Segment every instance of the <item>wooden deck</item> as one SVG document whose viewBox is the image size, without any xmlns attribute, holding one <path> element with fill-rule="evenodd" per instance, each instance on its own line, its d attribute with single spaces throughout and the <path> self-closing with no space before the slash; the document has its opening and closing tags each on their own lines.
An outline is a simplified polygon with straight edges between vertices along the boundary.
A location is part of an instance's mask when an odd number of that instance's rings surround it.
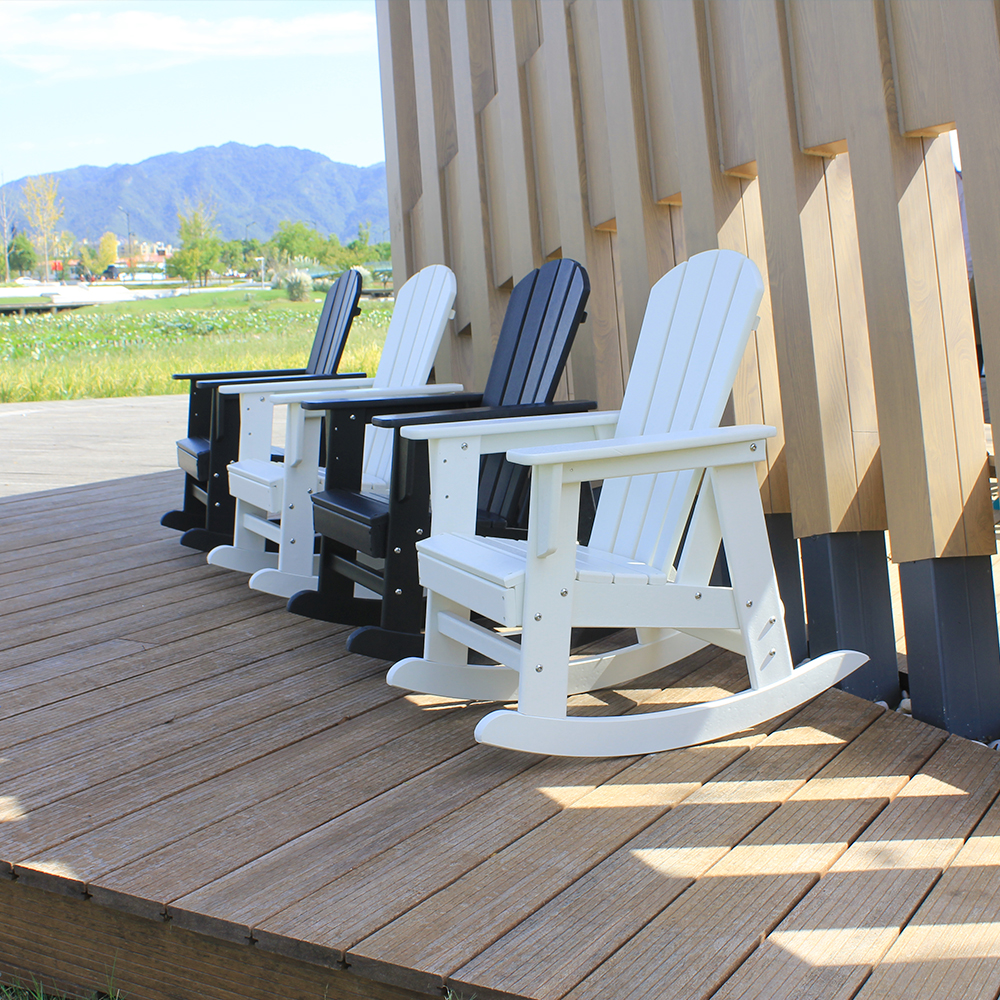
<svg viewBox="0 0 1000 1000">
<path fill-rule="evenodd" d="M 407 998 L 450 990 L 467 998 L 852 998 L 996 998 L 1000 990 L 1000 777 L 1000 754 L 833 690 L 784 720 L 723 743 L 646 757 L 596 761 L 544 759 L 474 745 L 471 734 L 481 709 L 429 698 L 403 697 L 383 683 L 384 664 L 345 653 L 343 630 L 288 615 L 279 600 L 249 591 L 244 577 L 208 567 L 157 520 L 180 496 L 179 473 L 161 474 L 1 500 L 3 571 L 0 587 L 0 972 L 60 985 L 103 990 L 109 976 L 131 998 Z M 704 652 L 636 689 L 576 699 L 582 712 L 658 707 L 740 687 L 741 666 L 729 653 Z"/>
</svg>

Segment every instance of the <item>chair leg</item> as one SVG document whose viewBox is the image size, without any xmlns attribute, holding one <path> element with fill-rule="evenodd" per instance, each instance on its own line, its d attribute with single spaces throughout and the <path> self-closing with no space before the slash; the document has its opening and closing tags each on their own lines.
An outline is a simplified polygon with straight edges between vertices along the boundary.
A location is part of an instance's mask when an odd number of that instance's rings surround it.
<svg viewBox="0 0 1000 1000">
<path fill-rule="evenodd" d="M 217 546 L 210 551 L 207 560 L 210 564 L 233 570 L 252 574 L 263 568 L 277 567 L 278 554 L 265 551 L 266 540 L 262 535 L 250 529 L 245 523 L 244 514 L 265 518 L 268 512 L 239 498 L 236 503 L 235 530 L 231 544 Z"/>
<path fill-rule="evenodd" d="M 205 506 L 194 494 L 194 487 L 199 484 L 190 476 L 185 473 L 184 497 L 182 509 L 168 511 L 161 518 L 161 525 L 184 532 L 199 527 L 204 527 L 205 521 Z"/>
<path fill-rule="evenodd" d="M 317 469 L 302 462 L 299 466 L 286 469 L 284 489 L 284 508 L 281 512 L 279 547 L 277 565 L 261 569 L 252 575 L 249 584 L 251 588 L 278 596 L 288 598 L 300 591 L 317 589 L 318 559 L 314 556 L 315 540 L 312 507 L 309 496 L 316 483 Z M 318 455 L 318 439 L 314 445 Z"/>
<path fill-rule="evenodd" d="M 751 689 L 766 687 L 790 676 L 793 668 L 783 614 L 754 467 L 748 464 L 711 469 L 711 479 L 731 577 L 737 615 L 745 647 Z"/>
</svg>

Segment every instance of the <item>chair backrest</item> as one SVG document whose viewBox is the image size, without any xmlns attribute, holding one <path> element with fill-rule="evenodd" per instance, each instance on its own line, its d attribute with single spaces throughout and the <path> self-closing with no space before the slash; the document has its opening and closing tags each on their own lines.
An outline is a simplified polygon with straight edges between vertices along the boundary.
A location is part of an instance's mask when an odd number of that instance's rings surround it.
<svg viewBox="0 0 1000 1000">
<path fill-rule="evenodd" d="M 306 367 L 309 374 L 334 374 L 337 370 L 353 320 L 360 312 L 358 305 L 362 284 L 362 275 L 356 268 L 350 268 L 341 275 L 326 294 L 311 352 Z"/>
<path fill-rule="evenodd" d="M 457 294 L 455 274 L 445 265 L 431 265 L 414 274 L 402 287 L 396 297 L 392 315 L 373 384 L 375 389 L 389 389 L 426 384 Z M 387 483 L 391 467 L 393 433 L 390 429 L 369 426 L 366 430 L 364 464 L 366 476 Z"/>
<path fill-rule="evenodd" d="M 493 406 L 552 402 L 578 328 L 583 319 L 590 288 L 588 275 L 580 264 L 570 259 L 559 259 L 547 263 L 518 282 L 510 296 L 483 395 L 483 405 Z M 480 510 L 512 527 L 526 525 L 527 467 L 512 465 L 501 455 L 488 455 L 482 460 L 478 503 Z"/>
<path fill-rule="evenodd" d="M 718 427 L 752 329 L 764 287 L 758 268 L 749 259 L 733 251 L 715 250 L 698 254 L 668 272 L 651 289 L 615 434 L 616 438 Z M 700 471 L 625 477 L 604 482 L 589 547 L 615 552 L 667 571 L 674 560 L 701 478 Z"/>
</svg>

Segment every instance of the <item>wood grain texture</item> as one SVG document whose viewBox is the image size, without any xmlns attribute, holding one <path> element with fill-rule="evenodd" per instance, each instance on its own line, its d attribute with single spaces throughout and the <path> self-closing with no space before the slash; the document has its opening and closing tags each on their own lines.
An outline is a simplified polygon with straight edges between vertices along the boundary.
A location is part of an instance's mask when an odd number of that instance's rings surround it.
<svg viewBox="0 0 1000 1000">
<path fill-rule="evenodd" d="M 976 290 L 981 338 L 988 384 L 1000 386 L 1000 211 L 1000 104 L 1000 46 L 995 5 L 966 0 L 948 5 L 950 30 L 945 37 L 962 160 L 962 173 L 972 265 L 977 278 Z M 1000 410 L 994 410 L 990 416 L 1000 421 Z M 1000 426 L 994 431 L 994 440 L 999 440 Z"/>
<path fill-rule="evenodd" d="M 960 334 L 961 316 L 954 315 L 954 297 L 947 321 L 943 314 L 942 288 L 954 279 L 938 271 L 929 184 L 941 184 L 939 174 L 928 171 L 922 141 L 902 138 L 895 126 L 895 107 L 886 27 L 879 8 L 867 4 L 845 5 L 834 30 L 843 70 L 843 98 L 855 109 L 848 130 L 862 269 L 870 335 L 888 519 L 895 561 L 994 552 L 993 530 L 983 531 L 979 508 L 984 501 L 967 482 L 963 455 L 976 448 L 977 425 L 955 399 L 975 394 L 969 374 L 949 367 L 949 341 Z M 938 212 L 940 226 L 947 226 L 946 213 Z M 942 267 L 949 268 L 949 254 L 944 254 Z"/>
<path fill-rule="evenodd" d="M 758 142 L 759 182 L 770 278 L 782 411 L 789 414 L 775 448 L 785 445 L 795 534 L 805 536 L 844 530 L 863 530 L 857 495 L 859 487 L 850 401 L 851 387 L 868 398 L 874 394 L 871 383 L 852 386 L 848 380 L 846 355 L 829 200 L 822 159 L 800 153 L 797 137 L 792 76 L 783 4 L 765 1 L 743 4 L 743 31 L 747 62 L 759 68 L 749 83 L 750 109 Z M 868 354 L 864 326 L 853 346 Z M 840 283 L 845 284 L 851 273 L 846 268 Z"/>
<path fill-rule="evenodd" d="M 492 239 L 485 145 L 485 120 L 476 105 L 494 88 L 493 75 L 492 37 L 487 8 L 458 2 L 449 6 L 452 57 L 458 81 L 454 94 L 458 150 L 454 161 L 457 189 L 455 242 L 464 250 L 455 262 L 458 282 L 463 291 L 456 305 L 463 308 L 455 323 L 459 330 L 471 327 L 471 358 L 463 358 L 466 367 L 471 366 L 471 377 L 465 385 L 475 391 L 485 385 L 496 340 L 502 322 L 507 296 L 497 288 L 491 251 Z M 478 80 L 481 93 L 460 85 L 466 65 L 471 78 Z"/>
<path fill-rule="evenodd" d="M 413 77 L 413 52 L 409 5 L 392 4 L 389 0 L 379 0 L 376 4 L 384 133 L 386 150 L 386 166 L 391 238 L 394 251 L 393 281 L 397 289 L 418 269 L 414 264 L 414 250 L 410 214 L 420 194 L 421 186 L 419 172 L 419 141 Z"/>
<path fill-rule="evenodd" d="M 681 185 L 676 152 L 674 115 L 667 63 L 664 20 L 669 11 L 663 4 L 635 3 L 635 14 L 641 63 L 652 178 L 653 198 L 659 204 L 679 205 L 681 200 Z M 682 260 L 687 256 L 674 253 L 675 259 Z"/>
<path fill-rule="evenodd" d="M 950 740 L 943 745 L 865 832 L 834 863 L 819 885 L 770 933 L 766 941 L 717 994 L 721 998 L 792 998 L 807 995 L 836 997 L 853 996 L 890 949 L 912 914 L 913 900 L 927 894 L 953 860 L 991 801 L 982 791 L 996 780 L 999 761 L 972 744 Z"/>
<path fill-rule="evenodd" d="M 608 127 L 603 87 L 603 71 L 597 22 L 598 0 L 576 0 L 569 9 L 571 18 L 579 83 L 586 158 L 586 171 L 590 224 L 596 228 L 614 220 L 614 195 L 611 174 L 610 152 L 607 139 Z"/>
<path fill-rule="evenodd" d="M 898 127 L 903 135 L 935 135 L 954 126 L 955 116 L 953 107 L 947 49 L 941 42 L 951 30 L 948 6 L 937 3 L 914 3 L 907 0 L 888 0 L 886 7 L 887 26 L 890 34 L 894 84 L 897 95 Z"/>
<path fill-rule="evenodd" d="M 677 135 L 676 144 L 682 189 L 685 250 L 690 254 L 718 246 L 751 255 L 764 277 L 766 290 L 758 330 L 751 339 L 733 390 L 734 417 L 740 424 L 762 419 L 765 410 L 781 427 L 781 409 L 774 358 L 769 297 L 768 264 L 760 227 L 758 185 L 722 173 L 711 57 L 710 33 L 705 5 L 697 0 L 670 5 L 671 19 L 665 37 Z M 783 442 L 773 441 L 768 444 L 767 465 L 758 470 L 765 513 L 788 511 L 787 475 L 784 468 Z"/>
<path fill-rule="evenodd" d="M 419 166 L 421 178 L 421 193 L 418 216 L 415 207 L 412 214 L 416 270 L 433 263 L 447 263 L 451 258 L 449 208 L 445 186 L 444 163 L 454 140 L 454 109 L 447 7 L 447 0 L 420 0 L 411 6 L 413 42 L 413 82 L 419 143 Z M 454 336 L 454 325 L 450 324 L 442 340 L 435 366 L 437 377 L 443 381 L 451 381 L 451 354 Z"/>
<path fill-rule="evenodd" d="M 536 190 L 536 172 L 532 142 L 530 109 L 525 61 L 532 39 L 537 49 L 537 27 L 533 33 L 530 26 L 534 21 L 534 6 L 513 0 L 491 0 L 497 80 L 497 98 L 501 140 L 500 157 L 504 175 L 505 203 L 513 280 L 515 284 L 543 261 Z"/>
<path fill-rule="evenodd" d="M 544 41 L 539 53 L 545 61 L 550 147 L 547 153 L 551 163 L 559 165 L 555 190 L 561 255 L 578 260 L 587 267 L 591 282 L 591 297 L 588 303 L 588 320 L 579 328 L 571 355 L 575 398 L 595 398 L 601 407 L 614 408 L 621 402 L 621 381 L 609 391 L 602 384 L 603 365 L 597 360 L 604 344 L 618 345 L 621 334 L 614 295 L 596 293 L 597 284 L 608 285 L 607 275 L 612 266 L 608 241 L 591 228 L 581 93 L 569 12 L 563 4 L 542 4 L 539 9 Z"/>
<path fill-rule="evenodd" d="M 634 7 L 630 0 L 606 0 L 597 5 L 597 29 L 600 41 L 611 170 L 624 299 L 625 327 L 629 356 L 634 353 L 650 287 L 674 265 L 669 208 L 657 205 L 653 194 L 639 47 Z"/>
<path fill-rule="evenodd" d="M 748 91 L 749 77 L 744 52 L 742 19 L 726 0 L 708 0 L 705 7 L 711 49 L 715 111 L 719 138 L 720 164 L 723 172 L 745 177 L 756 176 L 756 169 L 750 166 L 757 158 L 753 116 L 751 116 Z"/>
<path fill-rule="evenodd" d="M 800 147 L 805 151 L 831 156 L 846 149 L 845 105 L 841 93 L 842 68 L 838 63 L 836 49 L 832 43 L 834 22 L 838 14 L 839 0 L 802 0 L 787 4 L 789 40 L 791 51 Z"/>
<path fill-rule="evenodd" d="M 277 600 L 233 586 L 208 594 L 222 576 L 186 553 L 179 561 L 175 535 L 157 524 L 163 491 L 124 488 L 24 500 L 23 511 L 42 510 L 57 536 L 89 530 L 79 512 L 103 495 L 109 519 L 130 515 L 149 526 L 141 564 L 163 589 L 132 595 L 156 607 L 119 617 L 129 597 L 102 583 L 88 609 L 77 585 L 51 585 L 59 551 L 20 578 L 23 606 L 0 619 L 39 625 L 46 594 L 53 631 L 74 620 L 95 638 L 0 670 L 4 789 L 0 807 L 0 972 L 40 975 L 51 985 L 99 988 L 113 954 L 117 986 L 156 1000 L 192 992 L 226 1000 L 266 990 L 297 996 L 404 998 L 447 987 L 464 996 L 538 998 L 635 993 L 693 996 L 739 988 L 769 996 L 806 995 L 814 982 L 852 991 L 866 972 L 891 997 L 916 969 L 934 984 L 948 968 L 979 997 L 996 976 L 985 933 L 994 919 L 995 815 L 975 824 L 1000 790 L 996 754 L 837 691 L 729 741 L 636 759 L 544 759 L 473 744 L 473 724 L 489 707 L 401 695 L 383 683 L 384 664 L 345 653 L 343 629 L 286 614 Z M 652 711 L 727 694 L 746 684 L 741 658 L 711 648 L 618 690 L 575 696 L 569 711 L 591 715 Z M 112 576 L 120 553 L 108 546 L 90 556 L 95 582 Z M 960 969 L 939 951 L 943 925 L 969 954 Z M 70 630 L 7 649 L 45 648 Z M 851 961 L 824 964 L 832 946 Z M 787 960 L 799 948 L 815 965 Z"/>
</svg>

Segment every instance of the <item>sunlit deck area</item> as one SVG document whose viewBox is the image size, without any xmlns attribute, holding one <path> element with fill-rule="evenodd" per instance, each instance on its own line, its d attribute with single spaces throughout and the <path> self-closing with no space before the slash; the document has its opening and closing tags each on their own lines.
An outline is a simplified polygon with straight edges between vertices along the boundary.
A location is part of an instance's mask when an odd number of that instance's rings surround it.
<svg viewBox="0 0 1000 1000">
<path fill-rule="evenodd" d="M 383 683 L 385 664 L 346 653 L 339 628 L 288 615 L 279 599 L 251 592 L 242 576 L 211 568 L 157 521 L 178 492 L 178 472 L 3 498 L 0 845 L 0 969 L 6 978 L 105 991 L 109 978 L 130 997 L 410 997 L 451 991 L 466 998 L 715 997 L 997 997 L 1000 982 L 1000 754 L 838 691 L 828 692 L 794 714 L 723 743 L 637 758 L 582 760 L 531 757 L 473 743 L 479 707 L 402 695 Z M 732 655 L 712 650 L 631 689 L 577 698 L 579 712 L 643 711 L 736 689 L 745 673 Z"/>
</svg>

